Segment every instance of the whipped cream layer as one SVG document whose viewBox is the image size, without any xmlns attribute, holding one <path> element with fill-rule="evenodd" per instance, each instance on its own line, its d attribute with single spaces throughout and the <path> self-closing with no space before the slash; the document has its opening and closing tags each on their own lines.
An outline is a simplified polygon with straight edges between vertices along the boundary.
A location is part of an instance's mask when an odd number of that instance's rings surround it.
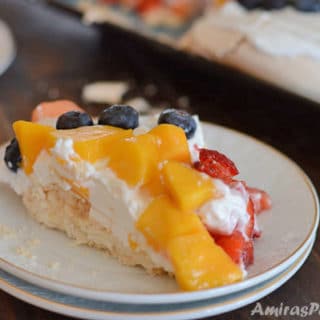
<svg viewBox="0 0 320 320">
<path fill-rule="evenodd" d="M 205 24 L 209 31 L 211 26 L 233 30 L 242 33 L 249 42 L 253 44 L 256 48 L 270 55 L 291 57 L 304 56 L 309 57 L 313 59 L 320 60 L 320 21 L 318 13 L 305 13 L 288 7 L 280 10 L 269 11 L 261 10 L 254 10 L 248 11 L 235 2 L 230 2 L 218 10 L 212 10 L 205 15 L 199 22 L 203 27 Z M 210 32 L 208 33 L 202 33 L 208 38 L 204 39 L 210 44 Z"/>
</svg>

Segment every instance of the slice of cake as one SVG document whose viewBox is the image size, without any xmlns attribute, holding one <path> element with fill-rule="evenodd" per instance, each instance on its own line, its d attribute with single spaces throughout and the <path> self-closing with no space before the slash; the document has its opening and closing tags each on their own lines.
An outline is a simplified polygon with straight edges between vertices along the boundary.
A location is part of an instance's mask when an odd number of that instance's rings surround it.
<svg viewBox="0 0 320 320">
<path fill-rule="evenodd" d="M 126 265 L 141 266 L 151 273 L 165 272 L 174 275 L 181 288 L 185 290 L 196 290 L 216 287 L 239 281 L 246 275 L 245 268 L 253 262 L 253 239 L 260 235 L 255 218 L 257 213 L 270 207 L 270 199 L 264 191 L 247 187 L 245 183 L 234 179 L 238 172 L 233 162 L 219 152 L 203 148 L 201 125 L 197 117 L 174 109 L 169 109 L 156 116 L 140 116 L 131 106 L 113 106 L 104 110 L 96 121 L 76 105 L 65 101 L 40 104 L 33 112 L 32 121 L 18 121 L 13 124 L 15 137 L 10 144 L 0 150 L 4 159 L 0 173 L 0 180 L 9 184 L 21 196 L 30 215 L 46 226 L 64 231 L 68 236 L 78 241 L 107 251 Z"/>
</svg>

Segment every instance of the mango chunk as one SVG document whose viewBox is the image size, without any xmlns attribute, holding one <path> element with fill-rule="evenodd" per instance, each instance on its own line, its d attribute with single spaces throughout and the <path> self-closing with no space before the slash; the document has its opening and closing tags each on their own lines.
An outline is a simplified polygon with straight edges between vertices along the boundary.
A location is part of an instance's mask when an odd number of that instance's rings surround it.
<svg viewBox="0 0 320 320">
<path fill-rule="evenodd" d="M 181 210 L 188 211 L 194 210 L 200 207 L 204 203 L 214 196 L 214 186 L 211 180 L 207 178 L 194 169 L 180 162 L 170 161 L 164 165 L 162 172 L 164 181 L 170 195 Z"/>
<path fill-rule="evenodd" d="M 152 197 L 155 197 L 166 194 L 167 192 L 162 176 L 160 173 L 160 171 L 159 171 L 155 173 L 149 182 L 144 185 L 141 190 L 147 194 Z"/>
<path fill-rule="evenodd" d="M 93 163 L 108 156 L 110 151 L 114 146 L 113 144 L 119 139 L 123 138 L 127 138 L 132 136 L 132 130 L 125 130 L 120 128 L 109 126 L 92 126 L 87 127 L 80 127 L 75 129 L 65 130 L 54 130 L 53 135 L 57 138 L 71 138 L 73 141 L 73 146 L 74 150 L 80 157 L 83 160 Z"/>
<path fill-rule="evenodd" d="M 167 160 L 174 160 L 183 162 L 187 163 L 191 163 L 191 158 L 187 140 L 185 133 L 183 129 L 177 126 L 169 124 L 160 124 L 152 129 L 149 133 L 156 136 L 159 140 L 160 157 L 160 161 Z"/>
<path fill-rule="evenodd" d="M 168 252 L 174 267 L 176 280 L 181 288 L 185 290 L 201 290 L 229 284 L 239 281 L 243 278 L 243 274 L 239 266 L 233 262 L 229 256 L 225 253 L 223 249 L 214 243 L 214 241 L 207 232 L 199 232 L 199 233 L 183 235 L 172 239 L 168 245 Z"/>
<path fill-rule="evenodd" d="M 110 149 L 108 153 L 109 159 L 108 165 L 115 173 L 119 178 L 125 180 L 130 186 L 143 185 L 149 182 L 158 171 L 158 148 L 156 139 L 153 135 L 147 134 L 136 136 L 130 138 L 120 139 Z"/>
<path fill-rule="evenodd" d="M 183 235 L 196 233 L 202 230 L 205 231 L 204 227 L 196 214 L 192 212 L 185 212 L 177 209 L 168 196 L 164 195 L 154 199 L 144 212 L 141 215 L 137 221 L 136 226 L 138 230 L 142 232 L 149 244 L 157 251 L 165 251 L 169 242 L 174 238 Z"/>
<path fill-rule="evenodd" d="M 26 174 L 31 174 L 33 171 L 33 165 L 41 151 L 44 149 L 48 149 L 53 147 L 55 143 L 55 138 L 50 134 L 55 130 L 51 127 L 39 124 L 21 120 L 14 122 L 13 127 L 16 137 L 18 141 L 22 157 L 22 166 Z"/>
</svg>

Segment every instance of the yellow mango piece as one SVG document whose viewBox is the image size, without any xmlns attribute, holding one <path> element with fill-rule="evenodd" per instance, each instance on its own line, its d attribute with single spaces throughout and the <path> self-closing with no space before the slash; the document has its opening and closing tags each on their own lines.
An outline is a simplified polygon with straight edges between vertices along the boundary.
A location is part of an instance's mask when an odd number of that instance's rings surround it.
<svg viewBox="0 0 320 320">
<path fill-rule="evenodd" d="M 214 186 L 211 180 L 207 178 L 196 170 L 182 163 L 170 161 L 164 165 L 162 172 L 164 181 L 170 195 L 181 210 L 190 211 L 199 208 L 202 204 L 210 199 L 214 196 Z"/>
<path fill-rule="evenodd" d="M 48 149 L 53 147 L 55 143 L 55 138 L 50 134 L 55 130 L 51 127 L 35 123 L 20 120 L 13 123 L 13 129 L 19 144 L 20 150 L 22 157 L 22 166 L 26 174 L 31 174 L 33 171 L 33 165 L 41 151 L 44 149 Z"/>
<path fill-rule="evenodd" d="M 143 185 L 149 182 L 158 170 L 158 156 L 159 158 L 157 142 L 155 137 L 149 134 L 141 134 L 143 135 L 134 136 L 130 138 L 121 139 L 117 140 L 117 143 L 112 146 L 109 151 L 109 160 L 108 165 L 115 173 L 119 178 L 125 180 L 130 186 Z"/>
<path fill-rule="evenodd" d="M 66 130 L 55 130 L 53 134 L 58 138 L 71 138 L 73 141 L 73 146 L 74 150 L 80 157 L 83 160 L 93 163 L 108 156 L 110 151 L 113 147 L 113 145 L 118 139 L 123 138 L 132 137 L 132 130 L 125 130 L 120 128 L 109 126 L 86 126 L 74 129 Z"/>
<path fill-rule="evenodd" d="M 212 288 L 229 284 L 239 281 L 243 278 L 243 274 L 239 266 L 233 262 L 231 258 L 225 253 L 223 249 L 214 243 L 214 241 L 207 232 L 199 232 L 199 233 L 183 235 L 172 239 L 168 245 L 168 250 L 169 256 L 174 267 L 176 279 L 180 287 L 184 290 L 199 290 Z"/>
<path fill-rule="evenodd" d="M 177 209 L 170 198 L 165 195 L 154 199 L 147 208 L 140 216 L 136 223 L 136 226 L 139 231 L 143 233 L 148 243 L 157 251 L 166 251 L 168 243 L 174 238 L 183 235 L 195 233 L 199 232 L 201 230 L 205 230 L 198 216 L 192 212 L 185 212 Z"/>
<path fill-rule="evenodd" d="M 153 176 L 150 181 L 143 186 L 141 190 L 149 195 L 149 196 L 154 197 L 155 197 L 166 194 L 166 188 L 163 181 L 162 176 L 160 173 L 160 171 L 157 171 Z"/>
<path fill-rule="evenodd" d="M 160 161 L 167 160 L 174 160 L 182 162 L 191 163 L 191 158 L 187 140 L 185 133 L 183 129 L 177 126 L 169 124 L 160 124 L 152 129 L 149 133 L 155 135 L 159 139 L 160 157 Z"/>
</svg>

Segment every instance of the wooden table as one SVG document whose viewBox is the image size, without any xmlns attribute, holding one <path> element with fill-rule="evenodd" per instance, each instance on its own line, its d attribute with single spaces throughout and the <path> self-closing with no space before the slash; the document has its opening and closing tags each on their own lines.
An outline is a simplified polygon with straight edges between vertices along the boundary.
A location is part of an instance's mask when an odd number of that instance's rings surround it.
<svg viewBox="0 0 320 320">
<path fill-rule="evenodd" d="M 161 48 L 147 44 L 136 38 L 110 28 L 97 28 L 84 26 L 76 16 L 36 1 L 12 0 L 0 0 L 0 17 L 9 23 L 15 35 L 18 49 L 16 61 L 5 74 L 0 77 L 0 141 L 3 142 L 12 136 L 10 123 L 17 119 L 28 119 L 32 108 L 41 101 L 62 98 L 72 99 L 83 105 L 81 98 L 81 89 L 85 83 L 98 80 L 129 80 L 137 94 L 145 94 L 145 88 L 150 84 L 155 84 L 159 91 L 149 99 L 155 104 L 177 107 L 181 97 L 188 96 L 190 103 L 190 110 L 199 113 L 202 119 L 227 126 L 254 136 L 276 147 L 297 162 L 311 178 L 318 191 L 320 190 L 320 106 L 271 88 L 223 69 L 167 52 Z M 276 306 L 283 302 L 287 305 L 305 305 L 311 302 L 320 302 L 320 244 L 318 240 L 309 258 L 301 270 L 289 281 L 275 292 L 261 300 L 262 306 Z M 65 317 L 33 307 L 0 291 L 0 319 L 67 319 Z M 219 317 L 225 319 L 248 319 L 254 304 Z M 86 106 L 92 112 L 97 112 L 99 107 L 91 105 Z M 293 317 L 279 317 L 279 319 L 293 319 Z M 315 316 L 307 319 L 319 318 Z"/>
</svg>

